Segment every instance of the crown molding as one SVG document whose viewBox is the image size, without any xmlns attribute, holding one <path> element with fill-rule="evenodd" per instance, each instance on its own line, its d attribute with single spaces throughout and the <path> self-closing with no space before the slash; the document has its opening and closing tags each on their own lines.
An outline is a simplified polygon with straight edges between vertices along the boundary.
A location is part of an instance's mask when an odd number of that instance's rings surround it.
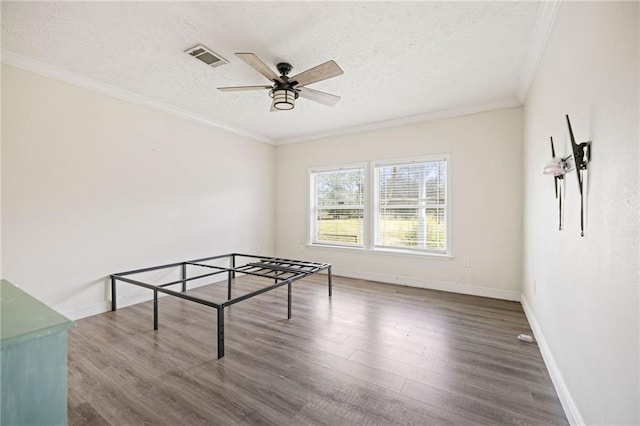
<svg viewBox="0 0 640 426">
<path fill-rule="evenodd" d="M 369 123 L 362 125 L 324 132 L 320 132 L 293 138 L 278 140 L 275 145 L 282 145 L 329 138 L 351 134 L 367 132 L 406 125 L 416 123 L 433 121 L 490 111 L 522 106 L 522 104 L 517 98 L 507 98 L 479 103 L 450 109 L 435 111 L 400 118 Z"/>
<path fill-rule="evenodd" d="M 166 104 L 158 102 L 138 94 L 109 85 L 27 57 L 3 49 L 0 50 L 2 63 L 41 75 L 79 87 L 132 103 L 152 107 L 172 115 L 221 129 L 227 132 L 272 145 L 282 145 L 372 131 L 401 126 L 414 123 L 433 121 L 489 111 L 522 106 L 522 102 L 515 98 L 500 99 L 464 106 L 393 119 L 369 123 L 357 126 L 323 132 L 319 132 L 292 138 L 276 140 L 239 128 Z"/>
<path fill-rule="evenodd" d="M 560 0 L 546 0 L 543 4 L 539 12 L 533 34 L 524 64 L 517 93 L 517 97 L 520 102 L 524 104 L 526 100 L 529 90 L 537 71 L 540 60 L 543 54 L 555 20 L 560 3 Z"/>
<path fill-rule="evenodd" d="M 54 79 L 85 89 L 97 92 L 128 102 L 155 108 L 172 115 L 214 127 L 230 133 L 242 136 L 256 141 L 274 145 L 274 141 L 262 135 L 250 132 L 179 108 L 153 100 L 144 96 L 103 83 L 33 59 L 2 49 L 1 54 L 2 63 Z"/>
</svg>

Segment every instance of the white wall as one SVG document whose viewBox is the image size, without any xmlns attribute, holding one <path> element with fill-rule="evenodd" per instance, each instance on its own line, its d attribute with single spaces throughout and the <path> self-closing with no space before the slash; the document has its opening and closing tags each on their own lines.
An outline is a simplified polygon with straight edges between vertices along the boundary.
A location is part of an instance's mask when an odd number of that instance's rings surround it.
<svg viewBox="0 0 640 426">
<path fill-rule="evenodd" d="M 408 125 L 401 127 L 277 147 L 277 255 L 331 262 L 338 274 L 396 283 L 518 300 L 521 287 L 522 231 L 521 191 L 522 187 L 522 109 L 512 108 L 437 121 Z M 308 196 L 307 175 L 310 167 L 435 154 L 450 153 L 452 208 L 452 259 L 418 256 L 399 256 L 360 250 L 339 250 L 305 246 L 306 240 Z M 469 259 L 470 268 L 463 268 L 463 259 Z"/>
<path fill-rule="evenodd" d="M 639 401 L 639 257 L 638 94 L 639 88 L 638 47 L 638 2 L 567 2 L 560 5 L 554 26 L 525 106 L 524 300 L 531 320 L 538 325 L 538 337 L 568 413 L 574 422 L 590 424 L 640 424 Z M 550 157 L 549 136 L 560 143 L 560 155 L 569 152 L 565 114 L 569 114 L 577 141 L 592 140 L 592 161 L 589 165 L 588 218 L 585 238 L 579 236 L 579 197 L 575 171 L 566 179 L 567 197 L 565 215 L 565 231 L 557 231 L 557 209 L 552 178 L 541 173 L 542 167 Z"/>
<path fill-rule="evenodd" d="M 106 276 L 119 271 L 235 251 L 274 253 L 275 148 L 198 123 L 169 115 L 153 108 L 133 104 L 8 66 L 2 66 L 2 254 L 3 276 L 61 312 L 75 318 L 104 310 L 108 297 Z M 130 297 L 137 293 L 123 290 L 122 295 Z"/>
</svg>

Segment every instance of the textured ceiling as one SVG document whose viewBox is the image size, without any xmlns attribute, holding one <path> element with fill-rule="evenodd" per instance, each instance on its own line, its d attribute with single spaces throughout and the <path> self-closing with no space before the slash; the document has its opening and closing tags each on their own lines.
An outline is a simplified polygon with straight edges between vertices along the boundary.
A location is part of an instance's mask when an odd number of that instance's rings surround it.
<svg viewBox="0 0 640 426">
<path fill-rule="evenodd" d="M 515 102 L 541 6 L 540 2 L 169 2 L 10 2 L 2 1 L 2 49 L 141 96 L 154 101 L 275 142 L 285 142 L 345 131 L 353 128 L 473 105 Z M 215 89 L 220 86 L 257 85 L 269 84 L 267 80 L 234 56 L 233 52 L 253 52 L 274 69 L 277 62 L 286 61 L 293 65 L 295 74 L 331 59 L 336 60 L 345 74 L 308 87 L 341 96 L 342 100 L 333 108 L 299 98 L 293 111 L 269 112 L 270 100 L 267 91 L 223 93 Z M 200 42 L 230 61 L 226 66 L 210 68 L 182 52 Z"/>
</svg>

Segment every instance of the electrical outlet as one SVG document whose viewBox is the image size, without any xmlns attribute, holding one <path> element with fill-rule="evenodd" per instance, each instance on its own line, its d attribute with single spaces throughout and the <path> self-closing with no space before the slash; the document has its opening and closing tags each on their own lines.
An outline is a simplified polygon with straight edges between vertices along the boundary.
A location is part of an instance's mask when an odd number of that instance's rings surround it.
<svg viewBox="0 0 640 426">
<path fill-rule="evenodd" d="M 470 267 L 470 263 L 469 259 L 465 259 L 467 258 L 463 259 L 463 267 L 468 268 Z"/>
</svg>

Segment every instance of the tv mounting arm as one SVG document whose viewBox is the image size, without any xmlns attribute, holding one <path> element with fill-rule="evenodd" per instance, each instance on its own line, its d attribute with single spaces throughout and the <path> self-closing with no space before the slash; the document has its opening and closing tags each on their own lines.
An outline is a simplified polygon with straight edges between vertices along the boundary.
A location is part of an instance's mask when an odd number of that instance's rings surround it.
<svg viewBox="0 0 640 426">
<path fill-rule="evenodd" d="M 571 141 L 576 173 L 577 173 L 578 183 L 581 201 L 580 220 L 581 236 L 584 236 L 584 221 L 585 199 L 587 188 L 585 181 L 587 177 L 587 165 L 590 160 L 591 148 L 590 149 L 591 142 L 589 141 L 580 143 L 576 143 L 572 129 L 569 117 L 567 114 L 566 119 Z"/>
<path fill-rule="evenodd" d="M 555 195 L 558 200 L 559 212 L 559 230 L 563 229 L 564 189 L 564 175 L 574 169 L 576 170 L 581 203 L 580 216 L 580 222 L 581 236 L 584 237 L 585 214 L 586 206 L 587 184 L 587 166 L 590 160 L 591 152 L 591 141 L 576 143 L 570 121 L 569 116 L 565 114 L 571 142 L 572 154 L 562 157 L 556 157 L 553 137 L 550 138 L 551 144 L 552 159 L 544 166 L 543 173 L 554 176 Z"/>
</svg>

